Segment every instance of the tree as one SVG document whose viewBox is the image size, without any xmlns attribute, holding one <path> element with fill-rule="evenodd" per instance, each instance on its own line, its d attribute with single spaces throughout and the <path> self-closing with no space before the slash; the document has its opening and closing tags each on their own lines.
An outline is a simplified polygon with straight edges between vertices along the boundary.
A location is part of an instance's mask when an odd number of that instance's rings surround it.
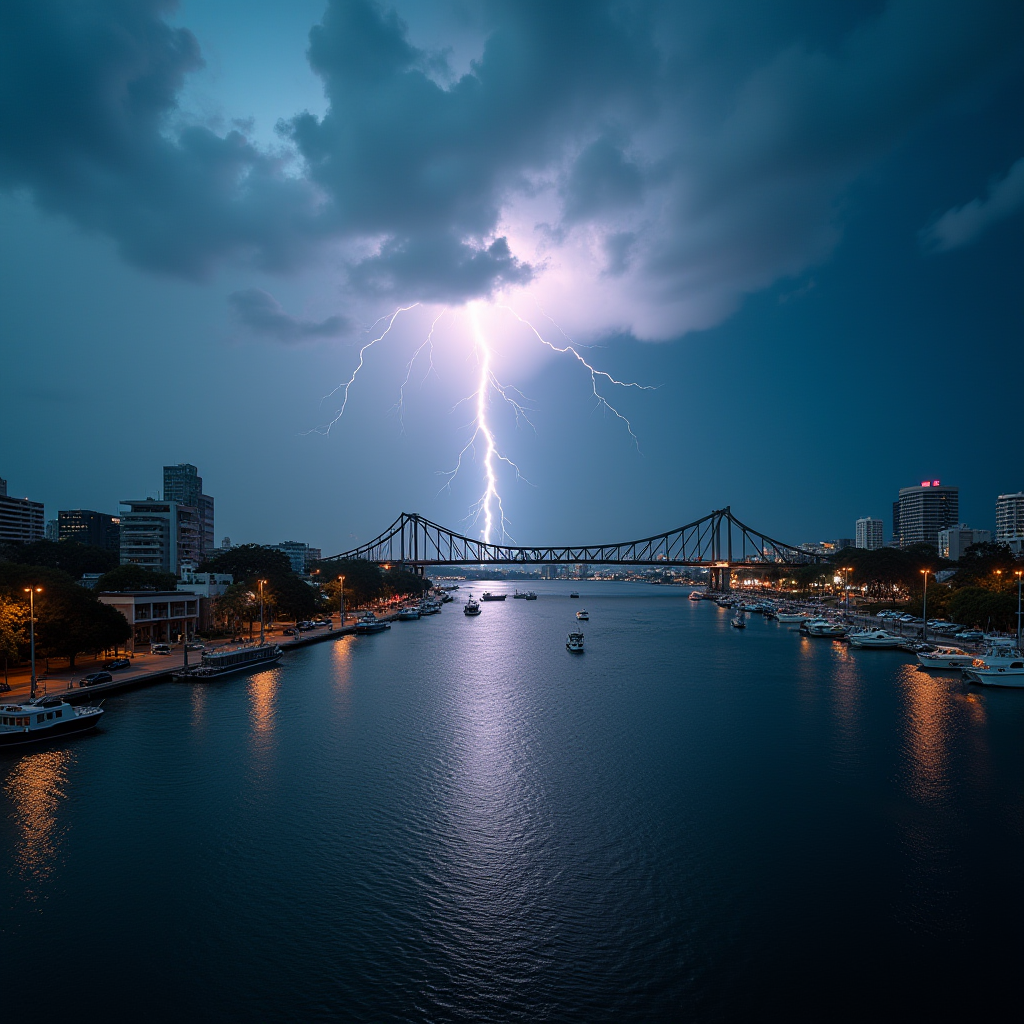
<svg viewBox="0 0 1024 1024">
<path fill-rule="evenodd" d="M 283 618 L 298 621 L 312 617 L 323 603 L 319 590 L 292 573 L 273 576 L 264 589 L 264 597 Z"/>
<path fill-rule="evenodd" d="M 1013 577 L 1013 571 L 1017 566 L 1010 548 L 1003 544 L 986 542 L 969 546 L 962 554 L 957 566 L 957 572 L 952 582 L 955 587 L 960 588 L 977 586 L 997 589 L 1010 581 Z"/>
<path fill-rule="evenodd" d="M 1009 590 L 997 591 L 984 587 L 967 587 L 954 591 L 949 601 L 949 611 L 955 621 L 971 626 L 986 628 L 990 625 L 996 629 L 1009 630 L 1016 628 L 1017 594 Z"/>
<path fill-rule="evenodd" d="M 176 590 L 177 578 L 173 573 L 154 571 L 142 566 L 130 563 L 118 566 L 105 573 L 97 581 L 94 588 L 96 593 L 126 592 L 152 590 Z"/>
<path fill-rule="evenodd" d="M 103 573 L 115 567 L 118 563 L 119 557 L 117 552 L 103 548 L 67 540 L 56 542 L 48 540 L 41 540 L 25 545 L 5 545 L 2 554 L 4 559 L 10 562 L 62 570 L 77 579 L 87 573 Z"/>
<path fill-rule="evenodd" d="M 236 582 L 247 581 L 251 582 L 261 578 L 266 579 L 291 573 L 291 562 L 283 552 L 269 546 L 253 544 L 239 545 L 204 561 L 199 567 L 201 571 L 232 574 Z"/>
<path fill-rule="evenodd" d="M 5 684 L 8 678 L 8 666 L 10 661 L 19 661 L 20 647 L 25 637 L 25 625 L 26 617 L 22 606 L 8 595 L 0 594 L 0 655 L 4 657 Z"/>
<path fill-rule="evenodd" d="M 228 587 L 224 594 L 217 599 L 217 611 L 224 616 L 233 629 L 237 630 L 241 622 L 248 621 L 251 627 L 252 622 L 258 617 L 258 603 L 254 602 L 252 594 L 247 584 L 239 582 Z"/>
<path fill-rule="evenodd" d="M 344 575 L 345 583 L 346 603 L 356 607 L 367 604 L 381 596 L 383 585 L 383 573 L 376 563 L 360 559 L 353 559 L 331 563 L 334 575 Z"/>
<path fill-rule="evenodd" d="M 396 596 L 413 595 L 419 596 L 431 588 L 431 581 L 410 572 L 392 568 L 384 572 L 382 580 L 384 594 Z"/>
</svg>

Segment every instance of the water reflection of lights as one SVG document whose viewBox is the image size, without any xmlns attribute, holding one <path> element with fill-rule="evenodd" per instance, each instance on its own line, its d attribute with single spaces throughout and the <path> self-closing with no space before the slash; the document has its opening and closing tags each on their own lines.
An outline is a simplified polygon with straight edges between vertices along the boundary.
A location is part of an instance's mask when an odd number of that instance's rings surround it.
<svg viewBox="0 0 1024 1024">
<path fill-rule="evenodd" d="M 833 672 L 831 694 L 834 705 L 837 738 L 835 754 L 837 766 L 847 771 L 858 770 L 861 762 L 860 757 L 863 745 L 861 733 L 862 707 L 862 679 L 857 660 L 846 645 L 833 644 Z"/>
<path fill-rule="evenodd" d="M 23 873 L 37 880 L 45 880 L 53 872 L 58 852 L 58 812 L 61 801 L 65 799 L 68 769 L 73 762 L 73 754 L 68 749 L 55 749 L 24 756 L 7 778 L 4 791 L 14 809 L 13 820 L 18 831 L 16 842 L 15 862 Z"/>
<path fill-rule="evenodd" d="M 273 731 L 276 709 L 276 698 L 280 669 L 273 669 L 250 676 L 248 688 L 250 703 L 250 719 L 254 732 L 258 734 L 269 734 Z"/>
<path fill-rule="evenodd" d="M 191 692 L 190 696 L 191 708 L 191 723 L 194 729 L 205 725 L 206 719 L 207 689 L 207 685 L 203 684 L 191 684 Z"/>
<path fill-rule="evenodd" d="M 917 671 L 917 665 L 903 665 L 899 675 L 900 687 L 904 695 L 906 714 L 906 749 L 909 761 L 910 790 L 915 797 L 923 802 L 934 803 L 944 798 L 948 783 L 947 776 L 948 750 L 952 725 L 950 694 L 945 686 Z"/>
</svg>

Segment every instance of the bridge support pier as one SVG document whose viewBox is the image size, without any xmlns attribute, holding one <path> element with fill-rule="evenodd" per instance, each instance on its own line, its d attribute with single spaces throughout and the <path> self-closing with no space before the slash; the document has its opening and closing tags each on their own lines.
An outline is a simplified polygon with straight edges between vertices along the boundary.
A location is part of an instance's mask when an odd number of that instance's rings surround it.
<svg viewBox="0 0 1024 1024">
<path fill-rule="evenodd" d="M 712 589 L 719 591 L 727 591 L 731 589 L 731 571 L 729 568 L 722 567 L 711 569 L 711 573 Z"/>
</svg>

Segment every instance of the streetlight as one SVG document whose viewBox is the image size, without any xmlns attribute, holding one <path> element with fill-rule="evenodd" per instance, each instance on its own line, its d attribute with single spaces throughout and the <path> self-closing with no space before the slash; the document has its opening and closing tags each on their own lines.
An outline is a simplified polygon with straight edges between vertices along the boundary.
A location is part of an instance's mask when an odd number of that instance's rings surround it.
<svg viewBox="0 0 1024 1024">
<path fill-rule="evenodd" d="M 344 585 L 345 575 L 338 575 L 338 579 L 340 586 L 340 626 L 344 628 L 345 620 L 344 595 Z"/>
<path fill-rule="evenodd" d="M 853 571 L 853 567 L 843 567 L 843 572 L 847 574 L 844 585 L 846 593 L 846 613 L 848 617 L 850 613 L 849 606 L 849 579 L 848 574 Z"/>
<path fill-rule="evenodd" d="M 1019 651 L 1021 647 L 1022 631 L 1022 616 L 1021 593 L 1022 577 L 1024 577 L 1024 570 L 1016 570 L 1015 573 L 1018 579 L 1018 610 L 1017 615 L 1018 619 L 1017 642 L 1017 648 Z"/>
<path fill-rule="evenodd" d="M 260 612 L 260 642 L 262 646 L 264 643 L 264 603 L 263 588 L 266 581 L 262 579 L 258 580 L 259 588 Z"/>
<path fill-rule="evenodd" d="M 923 639 L 927 642 L 927 582 L 928 576 L 931 571 L 929 568 L 920 570 L 924 577 L 923 613 L 922 615 L 923 623 Z"/>
<path fill-rule="evenodd" d="M 36 678 L 35 655 L 34 622 L 35 622 L 34 609 L 34 594 L 43 592 L 43 587 L 32 588 L 22 588 L 29 594 L 30 600 L 30 649 L 31 669 L 30 698 L 36 697 L 36 690 L 37 682 Z"/>
</svg>

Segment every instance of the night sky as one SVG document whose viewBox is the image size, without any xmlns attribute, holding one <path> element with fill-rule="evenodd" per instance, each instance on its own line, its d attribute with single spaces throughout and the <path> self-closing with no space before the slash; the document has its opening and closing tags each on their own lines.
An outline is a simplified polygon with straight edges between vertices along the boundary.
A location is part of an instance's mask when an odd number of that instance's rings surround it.
<svg viewBox="0 0 1024 1024">
<path fill-rule="evenodd" d="M 195 463 L 216 499 L 218 540 L 308 542 L 331 554 L 375 535 L 402 510 L 478 535 L 486 529 L 487 432 L 508 535 L 523 543 L 618 541 L 672 528 L 728 503 L 743 521 L 790 542 L 852 536 L 855 517 L 881 516 L 889 527 L 897 488 L 933 478 L 960 487 L 963 520 L 992 529 L 997 493 L 1024 489 L 1024 7 L 1019 2 L 444 3 L 9 0 L 0 6 L 0 472 L 12 494 L 46 502 L 47 518 L 70 506 L 116 512 L 118 500 L 158 493 L 162 465 Z M 380 335 L 399 306 L 390 333 L 365 352 L 342 416 L 343 386 L 359 362 L 360 347 Z M 493 375 L 476 398 L 485 356 Z"/>
</svg>

